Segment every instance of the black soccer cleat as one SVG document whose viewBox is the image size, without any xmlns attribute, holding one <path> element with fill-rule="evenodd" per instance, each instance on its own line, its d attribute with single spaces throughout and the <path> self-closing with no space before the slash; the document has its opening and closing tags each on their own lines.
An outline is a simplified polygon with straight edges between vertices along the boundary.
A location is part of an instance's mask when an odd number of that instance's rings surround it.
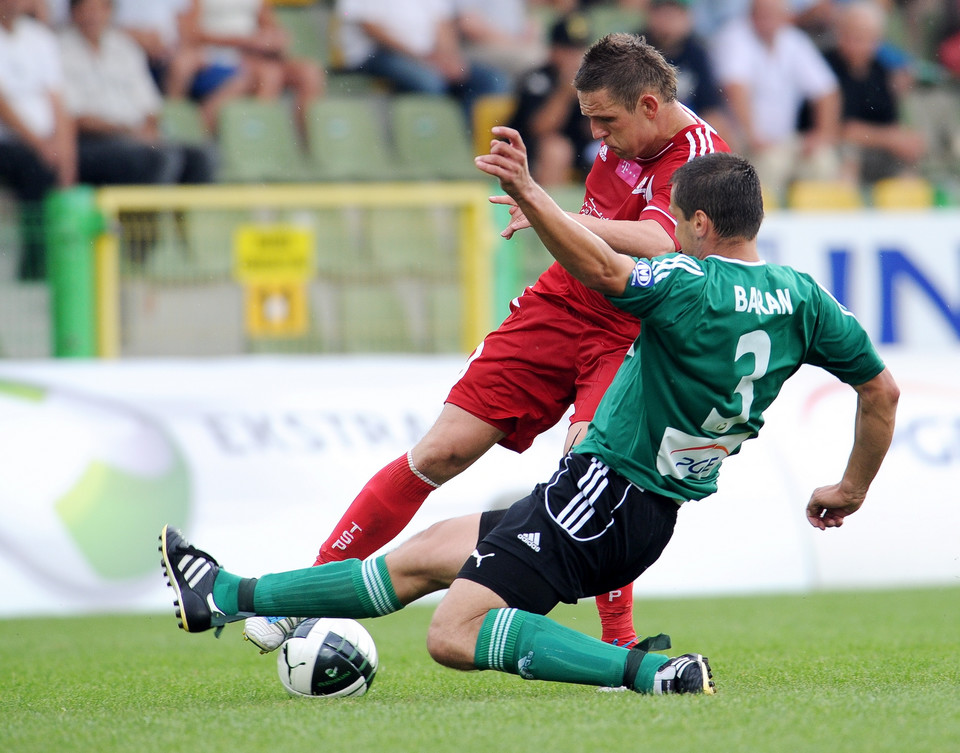
<svg viewBox="0 0 960 753">
<path fill-rule="evenodd" d="M 219 609 L 213 600 L 213 585 L 220 567 L 213 557 L 189 544 L 178 530 L 165 525 L 160 536 L 161 563 L 169 586 L 176 592 L 174 603 L 180 628 L 188 632 L 200 632 L 215 628 L 220 628 L 227 623 L 243 619 L 246 615 L 227 615 Z"/>
<path fill-rule="evenodd" d="M 699 654 L 685 654 L 668 660 L 657 671 L 654 678 L 653 694 L 692 693 L 716 694 L 715 684 L 712 679 L 712 672 L 707 658 Z"/>
</svg>

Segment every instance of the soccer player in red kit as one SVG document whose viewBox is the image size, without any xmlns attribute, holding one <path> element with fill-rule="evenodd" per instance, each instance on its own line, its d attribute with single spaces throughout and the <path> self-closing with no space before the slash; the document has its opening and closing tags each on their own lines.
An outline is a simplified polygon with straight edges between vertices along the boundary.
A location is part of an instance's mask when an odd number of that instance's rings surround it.
<svg viewBox="0 0 960 753">
<path fill-rule="evenodd" d="M 365 559 L 401 532 L 433 490 L 460 473 L 496 444 L 522 453 L 537 436 L 558 422 L 572 403 L 574 409 L 564 448 L 564 454 L 582 438 L 600 400 L 639 332 L 639 320 L 615 307 L 555 263 L 511 305 L 509 316 L 477 347 L 450 393 L 436 422 L 409 452 L 386 466 L 369 480 L 321 547 L 316 564 L 351 558 Z M 700 155 L 729 149 L 713 129 L 676 99 L 676 72 L 657 51 L 638 36 L 614 33 L 596 41 L 587 51 L 574 81 L 583 114 L 589 119 L 594 137 L 603 142 L 585 185 L 585 197 L 580 214 L 569 216 L 601 237 L 621 254 L 649 257 L 679 250 L 675 235 L 676 220 L 668 212 L 673 171 Z M 632 621 L 632 583 L 597 598 L 604 641 L 627 645 L 636 638 Z M 245 636 L 264 651 L 275 650 L 295 624 L 292 619 L 255 617 L 246 621 Z M 492 198 L 493 202 L 510 204 L 511 221 L 501 235 L 508 238 L 530 224 L 507 196 Z"/>
</svg>

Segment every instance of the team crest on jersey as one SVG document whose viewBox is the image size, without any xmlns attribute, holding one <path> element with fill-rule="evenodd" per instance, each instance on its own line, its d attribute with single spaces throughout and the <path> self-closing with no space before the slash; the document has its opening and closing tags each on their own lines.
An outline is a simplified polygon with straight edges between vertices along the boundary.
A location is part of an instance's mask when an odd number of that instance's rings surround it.
<svg viewBox="0 0 960 753">
<path fill-rule="evenodd" d="M 638 287 L 643 288 L 651 286 L 654 281 L 652 268 L 648 261 L 641 259 L 637 261 L 633 270 L 630 283 L 632 287 Z"/>
</svg>

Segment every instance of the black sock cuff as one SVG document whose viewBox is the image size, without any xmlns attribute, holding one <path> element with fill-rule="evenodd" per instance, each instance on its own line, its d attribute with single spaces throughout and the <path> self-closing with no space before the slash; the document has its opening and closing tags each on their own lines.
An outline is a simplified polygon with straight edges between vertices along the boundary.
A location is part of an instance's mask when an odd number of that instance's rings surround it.
<svg viewBox="0 0 960 753">
<path fill-rule="evenodd" d="M 256 611 L 254 607 L 254 592 L 257 582 L 257 578 L 247 578 L 242 579 L 238 587 L 237 600 L 239 613 L 253 613 Z"/>
<path fill-rule="evenodd" d="M 635 686 L 635 681 L 643 659 L 648 652 L 638 648 L 633 648 L 628 653 L 624 669 L 622 686 L 633 689 Z"/>
</svg>

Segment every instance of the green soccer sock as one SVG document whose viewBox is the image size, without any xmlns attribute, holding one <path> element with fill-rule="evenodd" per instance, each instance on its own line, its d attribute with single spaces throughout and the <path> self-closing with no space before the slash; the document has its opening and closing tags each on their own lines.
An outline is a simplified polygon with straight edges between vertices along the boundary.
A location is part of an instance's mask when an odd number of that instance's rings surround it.
<svg viewBox="0 0 960 753">
<path fill-rule="evenodd" d="M 628 666 L 629 649 L 608 644 L 579 632 L 565 627 L 544 616 L 513 609 L 494 609 L 488 613 L 481 628 L 475 652 L 475 663 L 478 669 L 492 669 L 520 675 L 524 678 L 612 687 L 626 685 L 639 692 L 651 693 L 655 672 L 669 658 L 662 654 L 645 653 L 638 663 L 635 652 Z"/>
<path fill-rule="evenodd" d="M 353 559 L 292 571 L 266 575 L 258 579 L 244 579 L 222 570 L 218 573 L 213 589 L 214 602 L 226 613 L 252 612 L 265 616 L 366 618 L 385 615 L 397 611 L 403 607 L 394 591 L 384 556 L 362 560 Z"/>
</svg>

